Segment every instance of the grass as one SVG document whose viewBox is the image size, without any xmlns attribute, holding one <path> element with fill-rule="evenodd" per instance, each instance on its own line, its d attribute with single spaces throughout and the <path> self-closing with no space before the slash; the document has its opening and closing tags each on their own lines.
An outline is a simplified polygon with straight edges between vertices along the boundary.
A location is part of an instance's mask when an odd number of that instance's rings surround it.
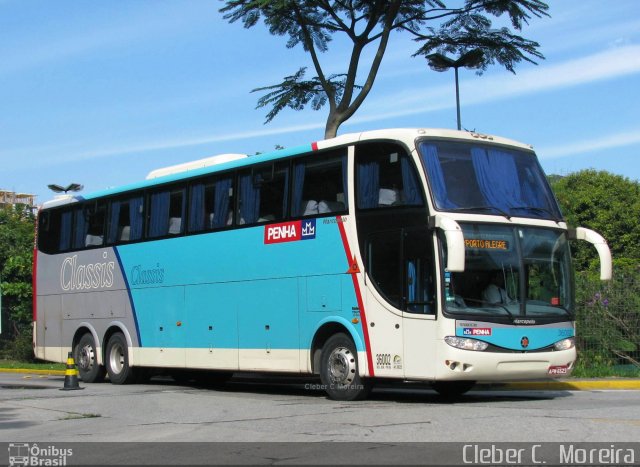
<svg viewBox="0 0 640 467">
<path fill-rule="evenodd" d="M 0 359 L 0 369 L 15 369 L 50 370 L 65 370 L 67 366 L 63 363 L 39 362 L 25 362 L 14 360 Z"/>
<path fill-rule="evenodd" d="M 640 378 L 640 367 L 632 365 L 607 365 L 603 364 L 599 365 L 591 365 L 587 367 L 580 365 L 576 367 L 572 374 L 573 377 L 582 378 L 593 378 L 616 377 L 627 377 Z"/>
</svg>

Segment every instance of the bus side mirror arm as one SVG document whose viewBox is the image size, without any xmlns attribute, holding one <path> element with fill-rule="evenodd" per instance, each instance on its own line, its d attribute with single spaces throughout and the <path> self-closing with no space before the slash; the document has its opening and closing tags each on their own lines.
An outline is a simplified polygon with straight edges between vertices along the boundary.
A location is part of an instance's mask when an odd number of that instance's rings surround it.
<svg viewBox="0 0 640 467">
<path fill-rule="evenodd" d="M 583 240 L 593 244 L 599 254 L 600 266 L 600 280 L 610 280 L 612 277 L 612 259 L 610 250 L 606 241 L 601 235 L 594 231 L 583 227 L 578 227 L 574 229 L 570 229 L 568 233 L 569 239 Z"/>
<path fill-rule="evenodd" d="M 433 229 L 437 228 L 443 231 L 447 245 L 447 262 L 446 267 L 449 272 L 464 272 L 465 266 L 465 248 L 463 231 L 458 223 L 449 217 L 439 214 L 429 217 L 429 227 Z"/>
</svg>

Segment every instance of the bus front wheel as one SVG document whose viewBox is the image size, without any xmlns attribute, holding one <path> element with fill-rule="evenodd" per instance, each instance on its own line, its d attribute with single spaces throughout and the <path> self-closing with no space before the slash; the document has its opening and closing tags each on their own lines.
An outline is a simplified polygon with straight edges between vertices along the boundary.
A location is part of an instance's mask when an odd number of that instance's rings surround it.
<svg viewBox="0 0 640 467">
<path fill-rule="evenodd" d="M 365 399 L 371 390 L 371 382 L 360 378 L 358 368 L 358 356 L 352 339 L 343 333 L 333 335 L 327 340 L 322 349 L 321 356 L 320 375 L 323 387 L 331 399 L 347 401 Z"/>
<path fill-rule="evenodd" d="M 135 376 L 135 370 L 129 365 L 128 356 L 128 348 L 126 339 L 122 333 L 117 332 L 109 338 L 106 350 L 105 361 L 106 367 L 110 382 L 114 384 L 126 384 L 134 382 Z"/>
<path fill-rule="evenodd" d="M 104 367 L 98 364 L 96 345 L 92 335 L 87 332 L 80 339 L 76 345 L 73 352 L 74 360 L 78 370 L 78 374 L 81 380 L 86 383 L 95 383 L 103 381 L 105 375 L 105 371 Z"/>
</svg>

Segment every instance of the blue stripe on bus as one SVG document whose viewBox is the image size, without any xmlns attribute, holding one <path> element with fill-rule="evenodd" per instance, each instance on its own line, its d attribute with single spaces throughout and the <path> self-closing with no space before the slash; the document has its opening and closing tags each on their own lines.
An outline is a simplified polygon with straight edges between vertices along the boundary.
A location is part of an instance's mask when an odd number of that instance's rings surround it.
<svg viewBox="0 0 640 467">
<path fill-rule="evenodd" d="M 128 295 L 134 321 L 135 326 L 135 330 L 137 337 L 139 346 L 142 346 L 142 342 L 141 339 L 136 311 L 135 306 L 129 285 L 126 273 L 125 272 L 119 252 L 117 247 L 114 247 L 113 249 L 123 278 Z"/>
<path fill-rule="evenodd" d="M 526 326 L 508 327 L 498 327 L 486 328 L 490 334 L 485 336 L 479 335 L 472 335 L 464 330 L 475 328 L 464 328 L 458 327 L 455 334 L 460 337 L 471 337 L 506 349 L 517 350 L 528 350 L 528 351 L 540 349 L 550 346 L 563 339 L 574 336 L 574 330 L 572 324 L 567 322 L 565 327 Z M 526 345 L 524 348 L 522 344 L 526 337 Z"/>
</svg>

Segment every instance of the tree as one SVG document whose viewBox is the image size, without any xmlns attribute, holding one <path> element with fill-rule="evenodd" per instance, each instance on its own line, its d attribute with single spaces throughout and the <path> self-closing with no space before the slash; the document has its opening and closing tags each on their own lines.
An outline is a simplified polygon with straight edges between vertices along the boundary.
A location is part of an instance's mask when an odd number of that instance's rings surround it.
<svg viewBox="0 0 640 467">
<path fill-rule="evenodd" d="M 515 65 L 523 60 L 532 63 L 545 57 L 539 52 L 539 44 L 515 34 L 508 28 L 492 29 L 491 17 L 508 16 L 513 29 L 519 31 L 533 17 L 547 16 L 548 5 L 540 0 L 466 0 L 460 7 L 448 7 L 444 0 L 313 0 L 307 1 L 285 0 L 230 0 L 220 10 L 228 22 L 242 21 L 245 28 L 251 28 L 263 20 L 272 35 L 288 36 L 287 48 L 301 45 L 310 56 L 316 75 L 309 79 L 305 78 L 307 67 L 301 67 L 294 73 L 284 78 L 282 83 L 252 90 L 267 92 L 258 101 L 258 108 L 272 106 L 266 117 L 266 124 L 285 108 L 301 110 L 309 104 L 315 111 L 328 104 L 329 110 L 325 131 L 325 138 L 335 137 L 340 125 L 354 115 L 372 89 L 392 31 L 404 31 L 420 45 L 413 56 L 426 56 L 433 53 L 461 54 L 476 49 L 483 53 L 478 68 L 482 70 L 497 63 L 513 73 Z M 344 73 L 327 75 L 320 62 L 319 53 L 327 52 L 333 36 L 339 34 L 351 42 L 350 58 Z M 372 60 L 364 64 L 363 53 L 368 46 L 377 47 Z M 364 83 L 360 85 L 355 80 L 364 75 Z"/>
<path fill-rule="evenodd" d="M 582 226 L 593 229 L 603 235 L 609 244 L 615 264 L 631 265 L 640 263 L 640 182 L 633 181 L 625 177 L 591 169 L 577 172 L 564 177 L 550 177 L 551 184 L 565 217 L 571 226 Z M 576 270 L 581 271 L 596 267 L 598 263 L 597 255 L 594 248 L 581 242 L 575 242 L 573 246 Z"/>
<path fill-rule="evenodd" d="M 617 364 L 630 364 L 640 367 L 640 300 L 639 296 L 640 286 L 640 183 L 605 171 L 583 170 L 564 177 L 554 175 L 548 176 L 568 225 L 589 227 L 602 234 L 609 243 L 614 262 L 613 281 L 601 282 L 597 271 L 599 263 L 595 249 L 584 242 L 573 242 L 572 254 L 576 271 L 576 307 L 577 345 L 579 349 L 578 371 L 590 369 L 588 374 L 601 371 L 606 375 L 620 370 L 611 369 Z"/>
<path fill-rule="evenodd" d="M 31 341 L 32 301 L 32 265 L 34 238 L 34 215 L 29 207 L 19 206 L 0 209 L 0 271 L 2 295 L 3 323 L 2 339 L 9 339 L 14 348 L 14 353 L 23 358 L 32 356 Z"/>
</svg>

